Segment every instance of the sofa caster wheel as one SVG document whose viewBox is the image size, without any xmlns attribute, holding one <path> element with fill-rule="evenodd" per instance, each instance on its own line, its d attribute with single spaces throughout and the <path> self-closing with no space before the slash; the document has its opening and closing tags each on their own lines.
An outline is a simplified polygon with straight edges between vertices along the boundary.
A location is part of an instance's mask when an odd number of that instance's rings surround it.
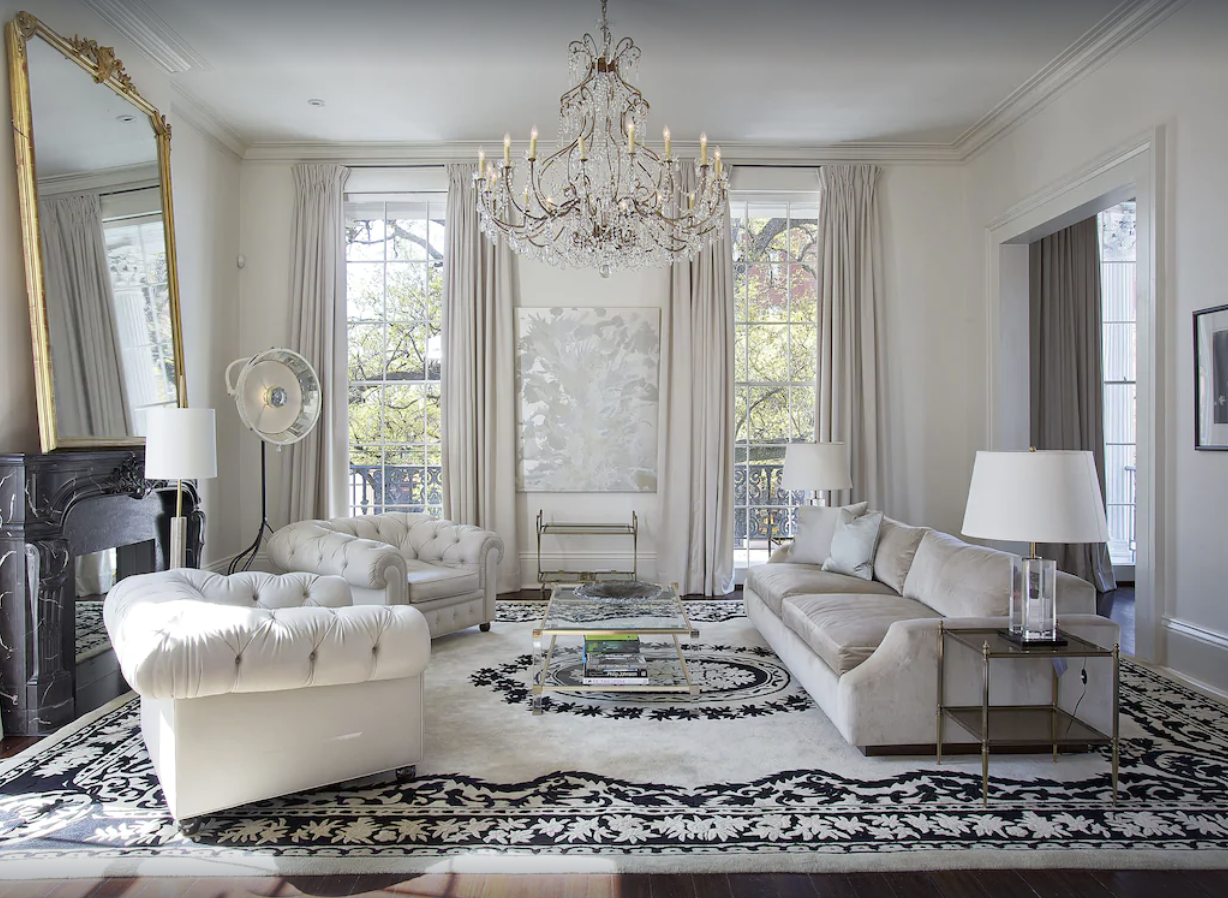
<svg viewBox="0 0 1228 898">
<path fill-rule="evenodd" d="M 482 632 L 490 632 L 492 626 L 490 622 L 484 622 L 479 625 L 479 630 Z"/>
<path fill-rule="evenodd" d="M 402 767 L 395 769 L 395 778 L 398 783 L 405 783 L 414 781 L 416 778 L 416 765 Z"/>
<path fill-rule="evenodd" d="M 180 833 L 186 838 L 191 839 L 198 834 L 201 828 L 202 822 L 200 818 L 190 818 L 178 821 L 177 826 Z"/>
</svg>

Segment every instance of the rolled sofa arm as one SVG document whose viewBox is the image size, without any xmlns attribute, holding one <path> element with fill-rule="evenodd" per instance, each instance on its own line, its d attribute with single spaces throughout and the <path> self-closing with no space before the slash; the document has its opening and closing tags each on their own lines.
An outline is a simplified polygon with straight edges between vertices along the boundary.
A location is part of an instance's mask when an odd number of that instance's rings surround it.
<svg viewBox="0 0 1228 898">
<path fill-rule="evenodd" d="M 422 673 L 430 657 L 429 627 L 422 613 L 410 606 L 327 606 L 303 604 L 296 607 L 271 608 L 259 602 L 261 592 L 283 593 L 287 588 L 277 581 L 293 579 L 264 574 L 247 576 L 242 588 L 256 591 L 252 603 L 233 604 L 236 590 L 184 580 L 172 572 L 127 578 L 108 594 L 104 611 L 108 631 L 125 679 L 137 693 L 148 699 L 190 699 L 223 694 L 275 691 L 413 677 Z M 332 592 L 346 587 L 331 578 L 320 578 L 320 585 Z"/>
<path fill-rule="evenodd" d="M 333 530 L 320 521 L 303 521 L 281 528 L 268 540 L 269 559 L 282 570 L 341 576 L 353 587 L 388 591 L 388 604 L 406 604 L 407 570 L 405 560 L 399 550 L 387 544 L 360 538 Z"/>
<path fill-rule="evenodd" d="M 1056 579 L 1056 599 L 1057 611 L 1059 615 L 1081 614 L 1094 615 L 1096 611 L 1096 589 L 1092 584 L 1080 578 L 1059 570 Z"/>
</svg>

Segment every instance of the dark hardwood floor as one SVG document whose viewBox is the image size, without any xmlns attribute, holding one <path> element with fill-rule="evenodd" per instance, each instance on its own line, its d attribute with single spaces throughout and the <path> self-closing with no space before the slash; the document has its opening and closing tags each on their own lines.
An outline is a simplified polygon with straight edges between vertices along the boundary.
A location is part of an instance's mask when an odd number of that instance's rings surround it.
<svg viewBox="0 0 1228 898">
<path fill-rule="evenodd" d="M 1118 623 L 1121 628 L 1121 649 L 1124 654 L 1134 655 L 1135 651 L 1135 589 L 1132 583 L 1108 592 L 1099 594 L 1097 598 L 1097 613 Z"/>
<path fill-rule="evenodd" d="M 1 898 L 239 898 L 243 896 L 354 896 L 418 898 L 773 898 L 1051 898 L 1221 898 L 1228 893 L 1228 871 L 1054 871 L 949 871 L 926 873 L 637 875 L 497 875 L 433 874 L 403 878 L 386 875 L 244 879 L 130 879 L 0 882 Z"/>
</svg>

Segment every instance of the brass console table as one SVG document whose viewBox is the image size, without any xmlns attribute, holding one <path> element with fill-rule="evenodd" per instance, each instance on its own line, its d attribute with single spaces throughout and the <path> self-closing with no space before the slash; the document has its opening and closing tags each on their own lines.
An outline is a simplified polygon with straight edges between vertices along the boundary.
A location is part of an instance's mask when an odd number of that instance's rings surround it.
<svg viewBox="0 0 1228 898">
<path fill-rule="evenodd" d="M 544 510 L 539 510 L 536 520 L 537 548 L 537 577 L 544 600 L 551 586 L 566 584 L 575 584 L 607 579 L 638 580 L 638 519 L 635 511 L 631 513 L 630 523 L 570 522 L 544 521 Z M 632 544 L 632 565 L 630 569 L 612 569 L 587 571 L 567 569 L 545 570 L 542 564 L 542 538 L 548 535 L 595 536 L 615 536 L 630 537 Z"/>
<path fill-rule="evenodd" d="M 1055 762 L 1060 747 L 1104 745 L 1112 748 L 1111 775 L 1113 803 L 1117 803 L 1119 763 L 1119 716 L 1120 650 L 1118 645 L 1108 649 L 1068 633 L 1058 631 L 1067 644 L 1020 644 L 1007 639 L 997 628 L 948 629 L 939 622 L 936 747 L 938 764 L 942 761 L 944 722 L 950 718 L 981 743 L 982 765 L 982 803 L 987 806 L 989 752 L 993 746 L 1051 745 Z M 1049 704 L 1003 706 L 990 704 L 990 660 L 1055 659 L 1110 657 L 1113 661 L 1112 704 L 1112 733 L 1107 735 L 1058 707 L 1059 683 L 1057 669 L 1053 670 L 1051 700 Z M 945 702 L 945 679 L 944 656 L 948 640 L 982 656 L 981 702 L 979 706 L 948 706 Z"/>
</svg>

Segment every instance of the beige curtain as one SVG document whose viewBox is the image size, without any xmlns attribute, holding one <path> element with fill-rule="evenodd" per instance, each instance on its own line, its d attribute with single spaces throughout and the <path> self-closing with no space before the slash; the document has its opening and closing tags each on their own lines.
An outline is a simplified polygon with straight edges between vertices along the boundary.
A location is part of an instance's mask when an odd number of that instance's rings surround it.
<svg viewBox="0 0 1228 898">
<path fill-rule="evenodd" d="M 39 216 L 44 258 L 45 290 L 55 392 L 57 429 L 62 437 L 128 436 L 134 433 L 128 400 L 115 303 L 107 256 L 100 200 L 96 193 L 53 196 L 39 201 Z"/>
<path fill-rule="evenodd" d="M 664 582 L 676 582 L 684 594 L 724 595 L 733 588 L 733 344 L 734 289 L 729 209 L 717 241 L 690 260 L 672 264 L 669 300 L 662 316 L 658 493 L 661 520 L 658 538 L 657 576 Z M 684 166 L 682 190 L 694 188 L 694 170 Z"/>
<path fill-rule="evenodd" d="M 1101 279 L 1100 244 L 1097 219 L 1092 217 L 1030 245 L 1030 371 L 1031 441 L 1037 449 L 1090 450 L 1094 456 L 1103 498 L 1105 487 Z M 1073 544 L 1044 547 L 1040 554 L 1056 560 L 1060 569 L 1089 581 L 1101 592 L 1117 588 L 1106 544 Z"/>
<path fill-rule="evenodd" d="M 350 170 L 342 166 L 327 164 L 301 164 L 293 167 L 295 193 L 292 232 L 290 345 L 314 366 L 322 386 L 322 411 L 318 426 L 302 441 L 288 448 L 283 473 L 281 500 L 283 519 L 292 522 L 308 519 L 327 518 L 339 514 L 344 507 L 348 417 L 345 365 L 338 359 L 346 337 L 345 240 L 344 186 Z"/>
<path fill-rule="evenodd" d="M 853 490 L 832 492 L 831 502 L 867 501 L 872 509 L 884 508 L 884 408 L 880 394 L 881 336 L 878 322 L 882 313 L 883 293 L 881 229 L 877 193 L 880 168 L 868 165 L 831 165 L 820 168 L 819 267 L 819 360 L 816 405 L 816 439 L 821 442 L 844 441 L 849 448 Z"/>
<path fill-rule="evenodd" d="M 443 310 L 442 399 L 444 513 L 448 519 L 493 530 L 504 540 L 505 552 L 498 570 L 497 588 L 500 593 L 518 591 L 522 587 L 516 518 L 516 407 L 514 322 L 518 277 L 515 256 L 502 239 L 496 245 L 480 232 L 471 165 L 449 165 Z"/>
</svg>

